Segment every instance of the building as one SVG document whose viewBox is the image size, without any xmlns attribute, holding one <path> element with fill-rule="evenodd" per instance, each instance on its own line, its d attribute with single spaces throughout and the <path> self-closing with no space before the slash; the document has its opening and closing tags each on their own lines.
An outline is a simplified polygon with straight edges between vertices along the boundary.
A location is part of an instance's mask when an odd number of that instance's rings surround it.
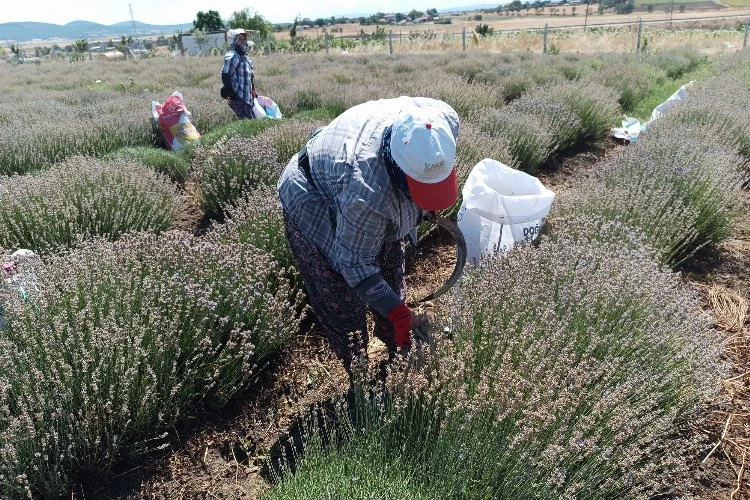
<svg viewBox="0 0 750 500">
<path fill-rule="evenodd" d="M 220 31 L 213 31 L 207 32 L 208 39 L 204 45 L 200 46 L 195 41 L 192 33 L 182 33 L 179 35 L 183 55 L 204 55 L 209 53 L 214 48 L 218 50 L 222 53 L 226 51 L 231 43 L 231 40 L 228 40 L 227 33 L 224 29 Z"/>
<path fill-rule="evenodd" d="M 222 54 L 230 49 L 231 44 L 231 40 L 225 30 L 208 32 L 208 39 L 203 46 L 199 46 L 195 41 L 192 33 L 180 33 L 180 38 L 183 55 L 205 55 L 217 51 Z M 246 30 L 249 39 L 259 43 L 260 32 L 256 30 Z"/>
</svg>

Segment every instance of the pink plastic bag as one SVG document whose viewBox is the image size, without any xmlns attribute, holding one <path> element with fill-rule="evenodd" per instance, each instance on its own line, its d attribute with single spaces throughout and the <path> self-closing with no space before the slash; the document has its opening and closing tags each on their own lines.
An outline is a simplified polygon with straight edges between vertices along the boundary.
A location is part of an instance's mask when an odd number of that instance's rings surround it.
<svg viewBox="0 0 750 500">
<path fill-rule="evenodd" d="M 187 142 L 196 141 L 200 138 L 200 134 L 190 121 L 191 113 L 187 110 L 181 93 L 176 91 L 165 101 L 164 105 L 152 100 L 152 116 L 160 131 L 169 150 L 177 150 L 183 147 Z"/>
</svg>

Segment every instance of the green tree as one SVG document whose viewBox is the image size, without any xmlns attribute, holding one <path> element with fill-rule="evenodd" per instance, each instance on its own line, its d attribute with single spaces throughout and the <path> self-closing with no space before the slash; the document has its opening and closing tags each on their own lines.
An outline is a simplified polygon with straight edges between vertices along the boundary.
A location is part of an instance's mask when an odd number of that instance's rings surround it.
<svg viewBox="0 0 750 500">
<path fill-rule="evenodd" d="M 494 31 L 494 29 L 490 27 L 486 23 L 484 24 L 478 24 L 474 31 L 479 35 L 483 37 L 489 36 L 493 35 Z"/>
<path fill-rule="evenodd" d="M 426 14 L 430 16 L 434 17 L 438 16 L 438 12 L 436 8 L 431 8 L 426 11 Z"/>
<path fill-rule="evenodd" d="M 386 31 L 384 27 L 382 26 L 377 26 L 374 32 L 371 36 L 372 41 L 377 41 L 384 42 L 386 38 Z"/>
<path fill-rule="evenodd" d="M 173 50 L 176 48 L 182 53 L 184 50 L 184 48 L 181 35 L 182 33 L 183 32 L 179 31 L 174 36 L 173 34 L 171 40 L 170 49 Z"/>
<path fill-rule="evenodd" d="M 259 31 L 261 38 L 264 38 L 273 32 L 273 25 L 257 12 L 252 16 L 248 7 L 240 11 L 236 11 L 232 14 L 227 22 L 227 27 L 231 29 L 236 28 L 240 28 Z"/>
<path fill-rule="evenodd" d="M 89 48 L 89 42 L 85 39 L 79 39 L 74 42 L 73 47 L 73 51 L 81 54 L 86 52 Z"/>
<path fill-rule="evenodd" d="M 213 10 L 206 11 L 208 12 L 198 11 L 196 18 L 193 22 L 193 30 L 202 30 L 208 32 L 213 31 L 217 31 L 225 29 L 225 26 L 218 12 Z"/>
<path fill-rule="evenodd" d="M 119 51 L 124 53 L 128 45 L 133 43 L 132 35 L 127 37 L 123 35 L 122 34 L 120 42 L 116 44 L 115 43 L 115 48 Z"/>
<path fill-rule="evenodd" d="M 16 56 L 20 56 L 20 45 L 16 44 L 11 44 L 10 47 L 11 52 Z"/>
<path fill-rule="evenodd" d="M 419 11 L 415 9 L 413 9 L 409 12 L 408 17 L 412 19 L 412 20 L 423 16 L 425 14 L 421 11 Z"/>
</svg>

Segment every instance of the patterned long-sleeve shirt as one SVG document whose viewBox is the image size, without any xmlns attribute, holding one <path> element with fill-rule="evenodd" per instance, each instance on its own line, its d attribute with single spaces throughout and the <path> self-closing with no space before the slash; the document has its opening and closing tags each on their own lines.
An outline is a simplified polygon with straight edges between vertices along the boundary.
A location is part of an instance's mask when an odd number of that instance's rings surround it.
<svg viewBox="0 0 750 500">
<path fill-rule="evenodd" d="M 403 239 L 419 222 L 420 209 L 395 186 L 387 172 L 381 149 L 383 135 L 401 110 L 410 106 L 427 107 L 438 110 L 450 124 L 454 137 L 458 138 L 459 120 L 457 113 L 447 103 L 429 98 L 400 97 L 369 102 L 352 107 L 334 120 L 307 143 L 312 183 L 298 165 L 296 155 L 289 161 L 278 183 L 279 195 L 283 206 L 306 236 L 322 250 L 331 264 L 353 288 L 362 280 L 380 272 L 375 260 L 384 242 Z"/>
<path fill-rule="evenodd" d="M 248 104 L 252 105 L 253 101 L 253 84 L 254 74 L 251 60 L 242 52 L 233 49 L 226 53 L 224 57 L 224 63 L 222 69 L 222 74 L 228 74 L 231 78 L 232 90 L 235 94 L 237 98 Z"/>
</svg>

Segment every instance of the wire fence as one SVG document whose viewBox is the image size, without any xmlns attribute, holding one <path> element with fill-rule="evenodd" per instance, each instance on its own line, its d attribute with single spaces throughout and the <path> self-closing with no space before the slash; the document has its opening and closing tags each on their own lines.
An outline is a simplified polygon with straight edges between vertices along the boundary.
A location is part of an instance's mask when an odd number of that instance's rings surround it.
<svg viewBox="0 0 750 500">
<path fill-rule="evenodd" d="M 300 51 L 318 50 L 333 51 L 387 52 L 391 54 L 402 52 L 439 50 L 471 50 L 479 48 L 498 52 L 520 50 L 543 54 L 563 52 L 632 52 L 676 48 L 687 48 L 701 52 L 712 53 L 734 51 L 747 48 L 750 29 L 750 18 L 745 15 L 723 15 L 694 17 L 675 19 L 657 19 L 603 23 L 589 22 L 552 26 L 548 23 L 535 27 L 508 29 L 492 29 L 482 35 L 471 29 L 464 28 L 460 31 L 433 29 L 409 30 L 376 28 L 375 33 L 341 34 L 325 32 L 312 38 L 318 42 L 313 48 L 306 47 Z M 265 53 L 278 52 L 294 52 L 295 48 L 288 43 L 281 46 L 268 37 L 254 40 L 257 48 Z"/>
</svg>

